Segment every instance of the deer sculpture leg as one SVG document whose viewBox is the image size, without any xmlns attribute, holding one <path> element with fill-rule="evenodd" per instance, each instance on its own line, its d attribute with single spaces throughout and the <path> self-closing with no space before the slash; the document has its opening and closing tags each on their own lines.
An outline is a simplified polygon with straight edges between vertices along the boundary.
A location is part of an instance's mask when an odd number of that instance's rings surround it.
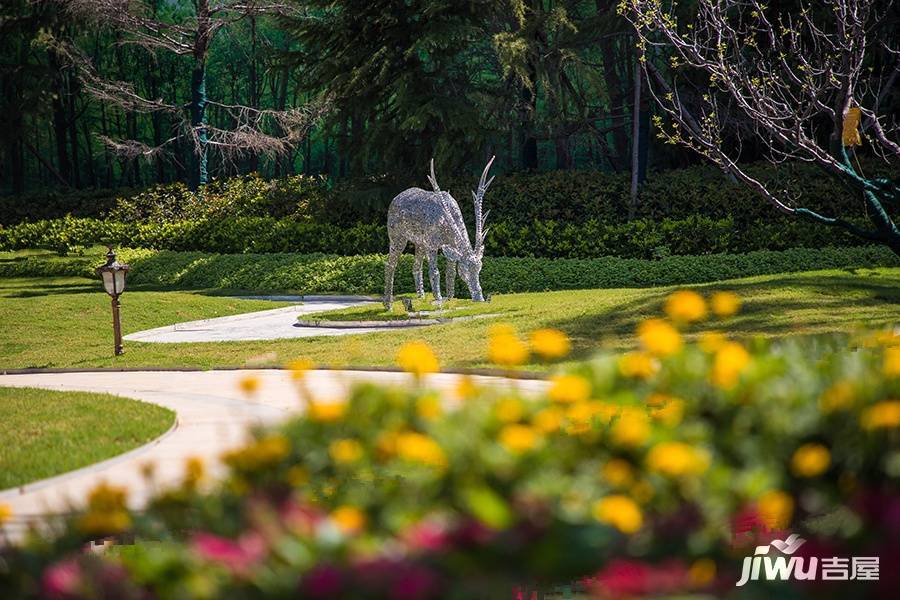
<svg viewBox="0 0 900 600">
<path fill-rule="evenodd" d="M 423 263 L 425 255 L 424 249 L 416 246 L 415 251 L 415 255 L 413 271 L 413 275 L 417 297 L 420 298 L 424 298 L 425 296 L 423 280 Z"/>
<path fill-rule="evenodd" d="M 445 275 L 446 283 L 446 298 L 451 299 L 455 297 L 455 280 L 457 269 L 457 265 L 456 261 L 446 260 L 446 271 Z"/>
<path fill-rule="evenodd" d="M 385 291 L 383 301 L 386 310 L 390 310 L 393 303 L 393 290 L 394 274 L 401 254 L 406 244 L 406 240 L 402 244 L 396 243 L 392 239 L 390 245 L 389 254 L 385 264 Z"/>
<path fill-rule="evenodd" d="M 427 255 L 431 287 L 435 300 L 440 303 L 443 299 L 440 292 L 440 276 L 438 268 L 437 255 L 437 249 L 432 250 L 428 250 Z"/>
</svg>

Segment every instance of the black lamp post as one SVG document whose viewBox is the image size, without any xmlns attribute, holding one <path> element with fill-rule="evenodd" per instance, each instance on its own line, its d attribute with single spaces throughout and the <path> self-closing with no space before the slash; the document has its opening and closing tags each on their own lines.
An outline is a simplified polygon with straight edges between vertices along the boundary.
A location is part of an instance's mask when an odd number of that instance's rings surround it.
<svg viewBox="0 0 900 600">
<path fill-rule="evenodd" d="M 109 294 L 112 300 L 112 308 L 115 350 L 115 356 L 124 354 L 120 322 L 119 297 L 125 290 L 126 276 L 130 265 L 119 263 L 116 259 L 116 255 L 110 245 L 107 255 L 107 262 L 96 269 L 96 273 L 101 276 L 105 291 Z"/>
</svg>

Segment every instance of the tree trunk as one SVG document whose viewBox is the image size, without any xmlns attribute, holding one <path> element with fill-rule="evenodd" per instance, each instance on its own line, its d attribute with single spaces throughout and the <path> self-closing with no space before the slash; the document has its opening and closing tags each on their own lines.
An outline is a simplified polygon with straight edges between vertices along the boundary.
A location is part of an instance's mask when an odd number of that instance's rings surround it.
<svg viewBox="0 0 900 600">
<path fill-rule="evenodd" d="M 249 19 L 251 30 L 251 52 L 249 68 L 249 106 L 254 109 L 259 107 L 259 91 L 257 67 L 257 25 L 255 16 L 251 14 Z M 258 172 L 259 168 L 259 156 L 255 153 L 251 153 L 249 159 L 249 167 L 251 172 Z"/>
<path fill-rule="evenodd" d="M 608 110 L 611 115 L 608 122 L 612 126 L 616 111 L 625 112 L 625 87 L 617 67 L 623 63 L 618 55 L 619 49 L 618 37 L 605 37 L 600 44 L 600 48 L 603 64 L 603 75 L 609 100 Z M 616 128 L 611 132 L 612 146 L 615 152 L 615 157 L 607 156 L 613 170 L 618 172 L 622 168 L 627 156 L 628 142 L 625 126 Z M 600 0 L 596 0 L 596 7 L 598 14 L 607 9 L 611 11 L 615 11 L 617 3 L 611 3 Z"/>
<path fill-rule="evenodd" d="M 204 62 L 199 62 L 194 67 L 191 78 L 191 91 L 190 116 L 192 129 L 196 138 L 192 155 L 192 164 L 190 180 L 190 189 L 194 191 L 208 183 L 207 160 L 207 144 L 208 140 L 207 136 L 205 114 L 207 104 L 205 66 Z"/>
<path fill-rule="evenodd" d="M 642 92 L 642 84 L 643 72 L 640 61 L 636 59 L 634 69 L 634 91 L 632 115 L 632 165 L 630 198 L 628 209 L 628 216 L 629 220 L 635 217 L 639 199 L 639 188 L 646 178 L 648 151 L 649 115 L 649 105 L 647 99 L 648 94 Z"/>
<path fill-rule="evenodd" d="M 74 77 L 66 75 L 66 89 L 67 93 L 66 100 L 68 117 L 67 118 L 67 125 L 69 129 L 68 135 L 71 147 L 71 153 L 73 169 L 72 178 L 73 183 L 76 188 L 81 188 L 82 184 L 80 170 L 81 166 L 79 156 L 79 139 L 77 126 L 78 113 L 77 115 L 76 104 L 77 81 Z"/>
<path fill-rule="evenodd" d="M 57 160 L 56 171 L 65 183 L 69 185 L 71 181 L 71 164 L 69 158 L 67 136 L 68 132 L 65 103 L 64 104 L 65 91 L 63 83 L 63 75 L 61 71 L 61 63 L 55 52 L 51 48 L 48 52 L 48 61 L 52 70 L 55 90 L 52 101 L 52 124 Z"/>
</svg>

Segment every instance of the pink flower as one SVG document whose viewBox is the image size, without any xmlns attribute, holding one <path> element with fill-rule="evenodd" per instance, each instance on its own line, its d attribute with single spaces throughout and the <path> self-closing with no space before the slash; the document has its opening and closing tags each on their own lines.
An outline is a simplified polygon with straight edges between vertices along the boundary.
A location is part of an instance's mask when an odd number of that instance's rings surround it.
<svg viewBox="0 0 900 600">
<path fill-rule="evenodd" d="M 446 528 L 442 523 L 434 521 L 422 521 L 406 529 L 403 534 L 403 538 L 409 548 L 413 550 L 422 550 L 432 552 L 438 552 L 446 548 L 450 544 L 450 539 Z"/>
<path fill-rule="evenodd" d="M 191 544 L 195 552 L 204 559 L 221 564 L 237 575 L 245 575 L 266 555 L 266 548 L 264 540 L 257 533 L 245 533 L 236 541 L 207 533 L 201 532 L 193 535 Z"/>
<path fill-rule="evenodd" d="M 53 564 L 44 571 L 41 583 L 42 592 L 47 598 L 60 599 L 76 597 L 82 585 L 82 576 L 80 566 L 75 558 L 68 558 Z"/>
<path fill-rule="evenodd" d="M 316 526 L 325 518 L 322 511 L 300 503 L 290 498 L 279 507 L 279 514 L 282 521 L 288 530 L 297 535 L 305 536 L 309 536 L 314 534 Z"/>
</svg>

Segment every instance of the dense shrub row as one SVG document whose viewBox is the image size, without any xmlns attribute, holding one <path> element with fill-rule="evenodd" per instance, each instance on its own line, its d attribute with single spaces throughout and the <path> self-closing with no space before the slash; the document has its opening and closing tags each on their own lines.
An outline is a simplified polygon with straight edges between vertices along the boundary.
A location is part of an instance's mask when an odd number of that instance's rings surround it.
<svg viewBox="0 0 900 600">
<path fill-rule="evenodd" d="M 861 240 L 837 231 L 830 231 L 819 225 L 797 220 L 780 223 L 762 222 L 742 226 L 729 218 L 690 217 L 686 219 L 636 220 L 624 223 L 536 221 L 524 226 L 504 221 L 493 223 L 486 253 L 491 256 L 565 258 L 592 258 L 602 256 L 649 259 L 671 255 L 695 255 L 726 252 L 743 252 L 767 249 L 777 250 L 795 247 L 820 247 L 827 238 L 827 245 L 846 246 L 860 244 Z M 71 247 L 108 243 L 118 246 L 141 247 L 165 250 L 214 252 L 227 254 L 292 252 L 354 255 L 386 252 L 388 241 L 385 225 L 360 223 L 344 227 L 326 223 L 249 216 L 233 218 L 187 220 L 167 223 L 154 221 L 132 222 L 71 218 L 24 223 L 0 230 L 0 249 L 49 248 L 67 252 Z"/>
<path fill-rule="evenodd" d="M 347 182 L 332 187 L 327 180 L 300 175 L 267 182 L 253 175 L 214 182 L 206 188 L 201 199 L 179 184 L 156 186 L 138 193 L 130 190 L 53 193 L 0 199 L 0 223 L 8 225 L 19 221 L 58 218 L 70 213 L 75 216 L 111 217 L 115 220 L 168 222 L 192 219 L 258 216 L 285 217 L 329 223 L 346 227 L 359 223 L 384 223 L 388 203 L 395 194 L 409 185 L 424 184 L 424 174 L 414 174 L 409 181 L 389 181 L 381 179 Z M 589 171 L 563 171 L 534 174 L 518 173 L 498 176 L 485 200 L 495 220 L 524 226 L 536 220 L 578 223 L 593 220 L 603 224 L 626 222 L 629 193 L 629 175 Z M 747 187 L 730 181 L 715 167 L 698 166 L 651 174 L 642 189 L 636 217 L 657 220 L 666 218 L 680 220 L 695 216 L 717 219 L 731 218 L 741 226 L 775 218 L 776 212 Z M 858 195 L 845 189 L 810 165 L 778 165 L 760 164 L 746 167 L 752 176 L 786 190 L 809 208 L 844 216 L 862 216 Z M 464 177 L 442 178 L 440 183 L 457 197 L 467 218 L 471 220 L 471 204 L 468 191 L 477 182 L 475 173 Z M 868 175 L 896 175 L 883 163 L 863 160 L 862 169 Z"/>
<path fill-rule="evenodd" d="M 483 287 L 489 294 L 551 290 L 656 286 L 698 283 L 749 276 L 820 269 L 900 266 L 900 258 L 882 246 L 834 249 L 802 249 L 702 256 L 673 256 L 658 260 L 623 259 L 610 257 L 589 260 L 525 258 L 487 258 L 482 273 Z M 131 283 L 192 288 L 218 288 L 256 290 L 290 290 L 308 294 L 331 292 L 377 294 L 383 291 L 384 255 L 341 256 L 318 254 L 242 254 L 222 255 L 202 253 L 143 250 L 124 250 L 119 257 L 132 265 Z M 90 257 L 45 258 L 37 257 L 0 261 L 0 277 L 33 276 L 91 276 L 101 256 Z M 412 256 L 404 256 L 396 275 L 396 289 L 402 292 L 413 292 Z"/>
</svg>

